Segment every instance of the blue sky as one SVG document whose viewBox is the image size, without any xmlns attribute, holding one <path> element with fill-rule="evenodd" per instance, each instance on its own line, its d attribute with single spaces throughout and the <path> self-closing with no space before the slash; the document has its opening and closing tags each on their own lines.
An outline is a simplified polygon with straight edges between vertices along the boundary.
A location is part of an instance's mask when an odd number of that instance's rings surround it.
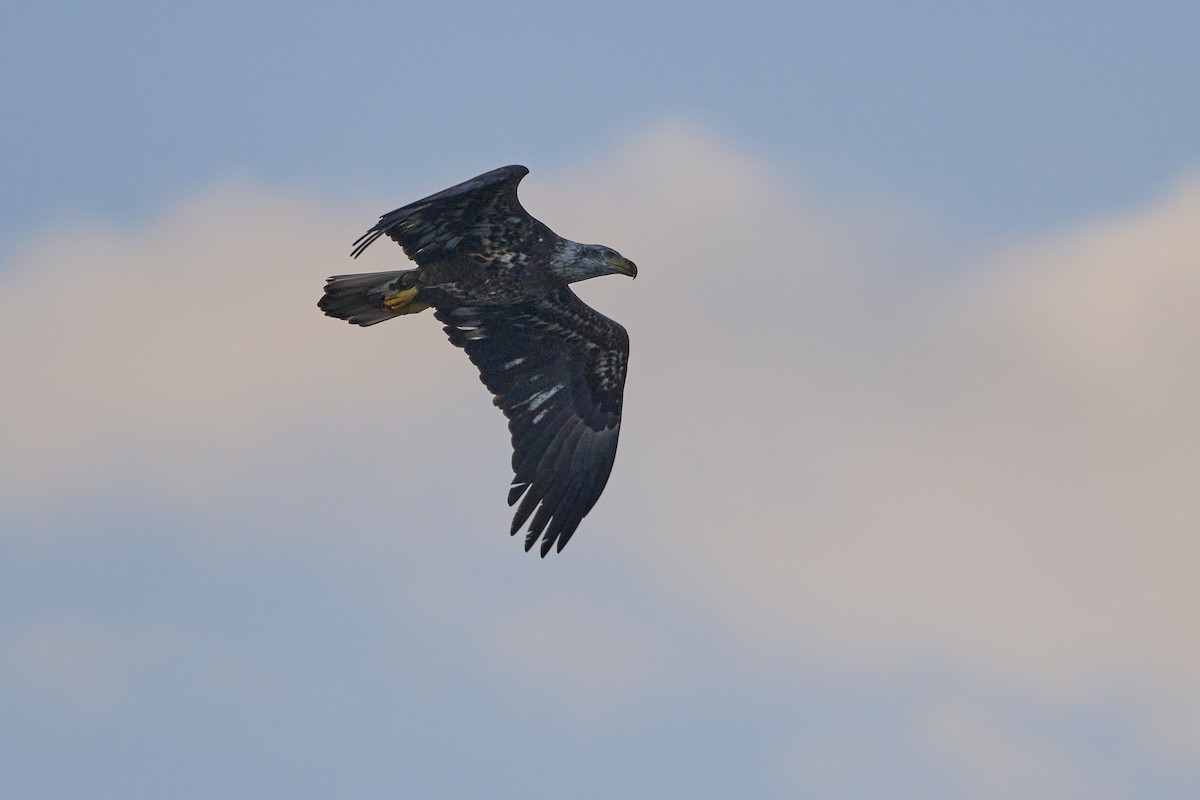
<svg viewBox="0 0 1200 800">
<path fill-rule="evenodd" d="M 1184 798 L 1200 791 L 1200 628 L 1188 609 L 1197 607 L 1200 333 L 1200 112 L 1194 102 L 1200 13 L 1193 4 L 834 4 L 683 11 L 673 3 L 563 4 L 21 4 L 1 12 L 0 206 L 0 541 L 0 793 L 7 797 L 451 797 Z M 528 164 L 523 202 L 562 235 L 616 246 L 640 265 L 639 281 L 597 280 L 580 294 L 630 329 L 633 348 L 621 453 L 606 493 L 565 552 L 541 561 L 507 536 L 508 445 L 503 424 L 472 371 L 427 314 L 363 331 L 323 318 L 314 306 L 325 275 L 351 271 L 349 245 L 381 212 L 497 165 Z M 378 245 L 355 269 L 395 269 L 400 251 Z"/>
<path fill-rule="evenodd" d="M 5 11 L 2 100 L 14 113 L 5 122 L 3 242 L 71 213 L 138 220 L 180 193 L 202 188 L 219 175 L 242 174 L 333 193 L 391 191 L 400 177 L 444 179 L 463 167 L 521 160 L 563 165 L 617 137 L 666 117 L 684 118 L 762 154 L 789 179 L 838 195 L 878 194 L 920 204 L 972 234 L 1005 235 L 1143 204 L 1194 160 L 1199 111 L 1185 100 L 1194 82 L 1198 13 L 1189 3 L 910 3 L 754 4 L 729 10 L 683 12 L 670 3 L 419 4 L 215 3 L 166 8 L 147 4 L 20 4 Z"/>
</svg>

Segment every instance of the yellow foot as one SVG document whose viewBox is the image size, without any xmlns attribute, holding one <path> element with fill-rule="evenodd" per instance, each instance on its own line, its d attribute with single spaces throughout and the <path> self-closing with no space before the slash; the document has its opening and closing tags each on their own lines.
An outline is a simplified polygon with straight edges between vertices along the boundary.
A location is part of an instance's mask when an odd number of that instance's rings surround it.
<svg viewBox="0 0 1200 800">
<path fill-rule="evenodd" d="M 384 304 L 394 313 L 400 315 L 417 313 L 429 307 L 426 303 L 414 302 L 418 292 L 419 288 L 406 289 L 384 299 Z"/>
</svg>

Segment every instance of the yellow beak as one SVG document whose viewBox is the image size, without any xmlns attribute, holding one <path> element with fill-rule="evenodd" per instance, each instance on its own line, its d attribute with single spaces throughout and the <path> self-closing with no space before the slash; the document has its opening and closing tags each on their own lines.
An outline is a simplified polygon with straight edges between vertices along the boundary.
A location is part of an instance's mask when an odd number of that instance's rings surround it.
<svg viewBox="0 0 1200 800">
<path fill-rule="evenodd" d="M 636 278 L 637 272 L 637 267 L 633 262 L 620 256 L 615 256 L 607 260 L 608 265 L 617 272 L 632 278 Z"/>
</svg>

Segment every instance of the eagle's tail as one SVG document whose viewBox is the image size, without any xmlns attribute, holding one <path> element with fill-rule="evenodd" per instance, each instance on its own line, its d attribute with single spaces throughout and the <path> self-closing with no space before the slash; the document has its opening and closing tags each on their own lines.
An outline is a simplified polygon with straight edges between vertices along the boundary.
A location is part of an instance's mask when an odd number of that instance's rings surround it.
<svg viewBox="0 0 1200 800">
<path fill-rule="evenodd" d="M 318 304 L 325 314 L 362 326 L 369 326 L 403 314 L 418 313 L 429 306 L 416 299 L 419 290 L 415 284 L 415 270 L 340 275 L 328 278 L 324 293 Z"/>
</svg>

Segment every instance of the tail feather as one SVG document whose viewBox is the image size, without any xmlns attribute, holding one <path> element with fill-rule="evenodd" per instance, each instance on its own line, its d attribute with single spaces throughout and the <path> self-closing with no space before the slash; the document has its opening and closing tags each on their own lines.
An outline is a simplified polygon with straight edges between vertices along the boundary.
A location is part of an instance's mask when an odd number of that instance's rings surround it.
<svg viewBox="0 0 1200 800">
<path fill-rule="evenodd" d="M 414 281 L 407 279 L 415 270 L 396 271 L 339 275 L 328 278 L 323 295 L 317 305 L 328 316 L 339 318 L 360 326 L 373 325 L 400 315 L 384 303 L 386 299 L 395 295 Z"/>
</svg>

